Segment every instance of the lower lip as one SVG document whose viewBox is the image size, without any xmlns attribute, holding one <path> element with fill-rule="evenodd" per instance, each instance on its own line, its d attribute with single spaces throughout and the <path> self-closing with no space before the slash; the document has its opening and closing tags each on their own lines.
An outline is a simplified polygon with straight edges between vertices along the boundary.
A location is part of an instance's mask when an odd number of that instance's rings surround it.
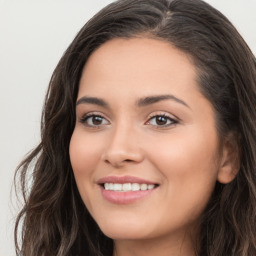
<svg viewBox="0 0 256 256">
<path fill-rule="evenodd" d="M 105 190 L 102 186 L 101 188 L 101 191 L 103 198 L 112 203 L 119 204 L 127 204 L 132 203 L 145 197 L 151 194 L 156 188 L 148 190 L 138 191 L 121 192 L 109 190 Z"/>
</svg>

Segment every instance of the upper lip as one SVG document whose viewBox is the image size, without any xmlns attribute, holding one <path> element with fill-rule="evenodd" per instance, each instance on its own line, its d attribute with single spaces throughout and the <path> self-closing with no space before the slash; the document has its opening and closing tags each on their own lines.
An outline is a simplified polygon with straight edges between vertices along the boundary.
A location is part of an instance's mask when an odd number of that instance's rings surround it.
<svg viewBox="0 0 256 256">
<path fill-rule="evenodd" d="M 102 178 L 97 181 L 98 184 L 111 183 L 119 183 L 117 184 L 131 183 L 148 184 L 148 185 L 152 184 L 156 184 L 158 183 L 154 182 L 138 177 L 132 176 L 107 176 Z"/>
</svg>

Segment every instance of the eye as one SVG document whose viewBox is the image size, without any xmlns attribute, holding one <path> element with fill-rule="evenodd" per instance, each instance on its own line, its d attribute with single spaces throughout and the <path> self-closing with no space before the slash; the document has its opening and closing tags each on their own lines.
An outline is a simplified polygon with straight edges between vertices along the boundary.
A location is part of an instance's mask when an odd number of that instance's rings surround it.
<svg viewBox="0 0 256 256">
<path fill-rule="evenodd" d="M 80 121 L 80 122 L 86 126 L 91 127 L 98 127 L 106 125 L 110 124 L 109 123 L 109 121 L 107 119 L 100 115 L 96 114 L 88 114 L 84 116 L 83 117 Z"/>
<path fill-rule="evenodd" d="M 151 117 L 147 123 L 148 124 L 153 125 L 151 126 L 164 127 L 168 127 L 170 126 L 178 123 L 178 121 L 173 118 L 170 117 L 165 114 L 161 114 L 163 115 L 155 115 Z"/>
</svg>

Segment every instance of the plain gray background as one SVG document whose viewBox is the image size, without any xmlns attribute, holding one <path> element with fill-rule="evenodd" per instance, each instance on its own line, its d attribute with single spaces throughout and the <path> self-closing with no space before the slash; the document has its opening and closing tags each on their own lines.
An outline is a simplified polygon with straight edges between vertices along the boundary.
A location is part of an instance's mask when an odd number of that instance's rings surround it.
<svg viewBox="0 0 256 256">
<path fill-rule="evenodd" d="M 107 0 L 12 0 L 0 0 L 0 86 L 1 90 L 0 97 L 0 115 L 1 119 L 0 126 L 0 256 L 14 256 L 13 229 L 16 214 L 19 207 L 15 198 L 11 192 L 14 170 L 25 154 L 39 143 L 40 133 L 40 117 L 44 97 L 51 74 L 59 59 L 78 31 L 89 18 L 104 6 L 113 1 Z M 245 39 L 255 54 L 256 50 L 256 0 L 206 0 L 230 19 Z"/>
</svg>

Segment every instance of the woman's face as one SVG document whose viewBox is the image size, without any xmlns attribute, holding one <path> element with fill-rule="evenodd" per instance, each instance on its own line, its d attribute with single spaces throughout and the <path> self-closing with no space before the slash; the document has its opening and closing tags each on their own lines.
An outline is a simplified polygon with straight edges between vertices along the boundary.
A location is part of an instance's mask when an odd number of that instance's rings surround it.
<svg viewBox="0 0 256 256">
<path fill-rule="evenodd" d="M 168 43 L 152 39 L 138 38 L 131 39 L 114 39 L 104 44 L 91 55 L 84 68 L 80 82 L 76 108 L 77 120 L 70 144 L 70 158 L 79 192 L 87 208 L 103 232 L 108 236 L 114 239 L 140 239 L 170 236 L 188 231 L 194 230 L 213 190 L 221 165 L 221 158 L 220 147 L 215 125 L 214 115 L 212 105 L 199 91 L 195 67 L 187 56 Z"/>
</svg>

